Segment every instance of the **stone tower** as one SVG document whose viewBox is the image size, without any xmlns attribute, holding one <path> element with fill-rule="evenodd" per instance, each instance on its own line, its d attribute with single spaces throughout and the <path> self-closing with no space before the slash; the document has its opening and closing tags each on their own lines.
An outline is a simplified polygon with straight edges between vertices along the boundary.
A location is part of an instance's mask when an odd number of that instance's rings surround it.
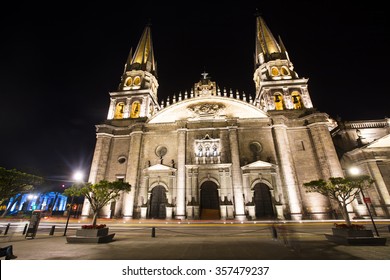
<svg viewBox="0 0 390 280">
<path fill-rule="evenodd" d="M 300 78 L 295 71 L 286 49 L 280 37 L 278 42 L 274 37 L 262 17 L 258 16 L 256 20 L 257 24 L 256 32 L 255 61 L 256 70 L 254 74 L 254 79 L 256 90 L 255 105 L 264 111 L 273 110 L 279 110 L 308 109 L 313 107 L 308 90 L 307 85 L 308 79 Z"/>
</svg>

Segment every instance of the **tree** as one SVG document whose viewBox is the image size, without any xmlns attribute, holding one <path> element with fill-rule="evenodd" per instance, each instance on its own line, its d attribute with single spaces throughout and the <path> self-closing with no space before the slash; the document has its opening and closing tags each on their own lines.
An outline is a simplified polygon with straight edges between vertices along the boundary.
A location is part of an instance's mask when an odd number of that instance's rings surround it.
<svg viewBox="0 0 390 280">
<path fill-rule="evenodd" d="M 359 194 L 363 189 L 369 188 L 374 181 L 373 179 L 366 175 L 359 175 L 361 176 L 348 177 L 344 178 L 340 177 L 332 177 L 327 181 L 321 180 L 314 180 L 303 184 L 307 192 L 316 192 L 326 196 L 333 200 L 335 200 L 340 208 L 343 216 L 346 222 L 347 226 L 351 226 L 351 222 L 348 213 L 347 207 Z"/>
<path fill-rule="evenodd" d="M 91 208 L 93 212 L 93 216 L 92 225 L 96 227 L 98 213 L 105 205 L 119 197 L 122 191 L 127 192 L 131 191 L 131 185 L 125 182 L 119 181 L 110 182 L 103 180 L 98 183 L 94 184 L 89 183 L 83 184 L 75 184 L 70 187 L 64 191 L 64 194 L 68 196 L 84 196 L 90 202 Z"/>
<path fill-rule="evenodd" d="M 35 175 L 24 173 L 15 169 L 8 170 L 0 166 L 0 205 L 9 200 L 13 197 L 15 197 L 13 204 L 8 207 L 2 215 L 5 216 L 9 208 L 13 206 L 13 205 L 22 195 L 31 191 L 34 187 L 43 183 L 43 178 Z"/>
</svg>

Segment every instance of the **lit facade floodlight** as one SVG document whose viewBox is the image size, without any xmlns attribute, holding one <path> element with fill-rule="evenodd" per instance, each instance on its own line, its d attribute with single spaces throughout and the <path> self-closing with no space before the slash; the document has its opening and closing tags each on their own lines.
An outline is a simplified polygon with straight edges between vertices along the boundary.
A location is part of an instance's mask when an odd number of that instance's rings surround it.
<svg viewBox="0 0 390 280">
<path fill-rule="evenodd" d="M 349 168 L 349 173 L 352 175 L 359 175 L 360 173 L 360 169 L 357 167 L 353 167 Z"/>
<path fill-rule="evenodd" d="M 73 176 L 73 179 L 76 181 L 81 182 L 83 179 L 83 173 L 80 171 L 76 171 Z"/>
</svg>

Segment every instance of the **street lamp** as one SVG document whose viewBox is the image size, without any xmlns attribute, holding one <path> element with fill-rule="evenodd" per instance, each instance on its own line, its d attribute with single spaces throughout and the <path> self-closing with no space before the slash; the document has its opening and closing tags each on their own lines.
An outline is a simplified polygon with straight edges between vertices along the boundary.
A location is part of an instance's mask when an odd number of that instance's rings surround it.
<svg viewBox="0 0 390 280">
<path fill-rule="evenodd" d="M 74 195 L 72 195 L 70 204 L 68 208 L 67 219 L 65 227 L 63 236 L 66 236 L 66 234 L 68 226 L 71 213 L 73 203 L 74 199 Z M 74 182 L 79 183 L 83 181 L 83 173 L 80 171 L 76 171 L 73 176 L 73 178 Z"/>
<path fill-rule="evenodd" d="M 374 221 L 372 214 L 368 205 L 369 198 L 366 198 L 363 191 L 361 187 L 359 185 L 360 191 L 360 192 L 362 195 L 362 197 L 368 212 L 372 223 L 375 230 L 376 234 L 378 237 L 380 236 Z M 352 166 L 354 167 L 349 168 L 349 172 L 352 176 L 356 176 L 360 174 L 360 170 L 358 167 Z"/>
</svg>

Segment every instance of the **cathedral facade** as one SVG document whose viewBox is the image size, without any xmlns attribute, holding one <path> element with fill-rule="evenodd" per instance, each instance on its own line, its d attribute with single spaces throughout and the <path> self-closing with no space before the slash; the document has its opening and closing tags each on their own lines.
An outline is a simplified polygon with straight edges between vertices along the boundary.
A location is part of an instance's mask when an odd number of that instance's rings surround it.
<svg viewBox="0 0 390 280">
<path fill-rule="evenodd" d="M 110 92 L 110 103 L 106 122 L 97 125 L 97 139 L 90 173 L 89 182 L 124 180 L 131 185 L 131 192 L 122 193 L 120 198 L 106 206 L 99 215 L 108 218 L 116 217 L 150 219 L 234 219 L 238 220 L 285 219 L 295 220 L 332 218 L 337 206 L 326 197 L 316 193 L 307 193 L 303 187 L 303 183 L 313 180 L 344 176 L 346 167 L 341 165 L 344 160 L 347 166 L 362 156 L 345 139 L 346 133 L 327 114 L 314 110 L 308 88 L 308 79 L 299 77 L 280 38 L 277 41 L 261 16 L 256 18 L 256 68 L 253 75 L 256 91 L 254 95 L 248 95 L 219 88 L 216 82 L 203 73 L 190 92 L 173 96 L 163 102 L 159 102 L 157 72 L 150 26 L 146 26 L 134 53 L 130 53 L 117 91 Z M 376 183 L 372 193 L 377 215 L 389 217 L 390 202 L 389 189 L 389 171 L 384 172 L 377 168 L 370 175 L 383 177 L 381 183 Z M 367 211 L 357 202 L 350 207 L 351 216 L 367 216 Z M 339 139 L 339 146 L 349 146 L 341 155 L 331 135 Z M 91 208 L 85 199 L 82 216 L 89 216 Z M 385 159 L 383 170 L 388 170 L 389 149 L 382 154 Z M 388 120 L 383 130 L 384 137 L 389 137 Z M 381 142 L 390 143 L 388 138 Z"/>
</svg>

